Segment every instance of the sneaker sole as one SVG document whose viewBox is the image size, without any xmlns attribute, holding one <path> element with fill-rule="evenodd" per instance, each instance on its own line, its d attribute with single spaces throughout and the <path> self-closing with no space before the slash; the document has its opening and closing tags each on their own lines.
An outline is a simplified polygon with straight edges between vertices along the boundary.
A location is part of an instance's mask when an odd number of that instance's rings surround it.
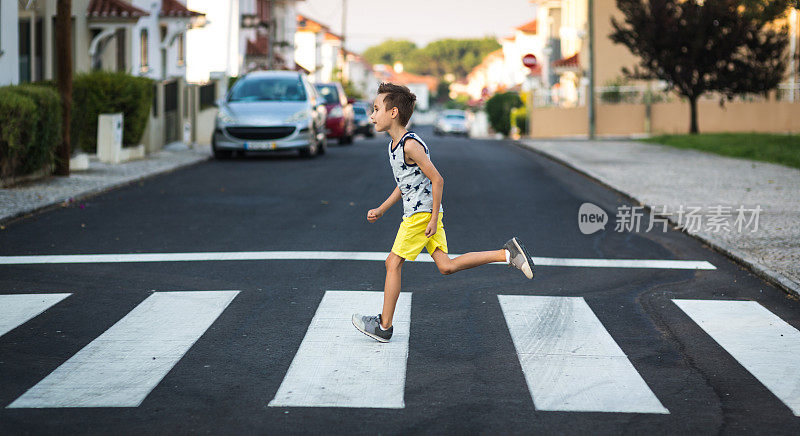
<svg viewBox="0 0 800 436">
<path fill-rule="evenodd" d="M 532 258 L 529 253 L 525 248 L 523 244 L 515 237 L 514 237 L 512 241 L 520 252 L 524 254 L 526 261 L 526 263 L 521 271 L 523 272 L 528 279 L 533 279 L 534 275 L 533 268 L 534 264 L 533 263 Z"/>
<path fill-rule="evenodd" d="M 361 329 L 358 325 L 357 326 L 355 322 L 351 317 L 351 322 L 356 329 L 371 338 L 374 339 L 379 342 L 383 343 L 387 343 L 390 341 L 387 339 L 385 339 Z"/>
</svg>

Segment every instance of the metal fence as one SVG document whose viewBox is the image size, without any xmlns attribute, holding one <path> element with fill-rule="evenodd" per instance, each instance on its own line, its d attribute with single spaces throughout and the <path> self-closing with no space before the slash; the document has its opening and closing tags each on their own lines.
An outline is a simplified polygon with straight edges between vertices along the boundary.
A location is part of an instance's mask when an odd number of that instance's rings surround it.
<svg viewBox="0 0 800 436">
<path fill-rule="evenodd" d="M 645 85 L 631 86 L 627 85 L 613 86 L 603 86 L 595 88 L 595 96 L 598 105 L 631 104 L 650 104 L 670 102 L 683 99 L 680 95 L 673 91 L 668 91 L 667 83 L 659 82 L 649 86 Z M 588 88 L 584 86 L 572 90 L 554 89 L 535 90 L 534 95 L 534 107 L 575 107 L 586 106 Z M 774 97 L 779 101 L 800 102 L 800 82 L 795 83 L 783 83 L 775 90 Z M 734 97 L 733 101 L 750 102 L 760 102 L 770 100 L 766 96 L 758 94 L 745 94 Z M 706 93 L 699 99 L 703 101 L 718 101 L 723 97 L 715 93 Z"/>
</svg>

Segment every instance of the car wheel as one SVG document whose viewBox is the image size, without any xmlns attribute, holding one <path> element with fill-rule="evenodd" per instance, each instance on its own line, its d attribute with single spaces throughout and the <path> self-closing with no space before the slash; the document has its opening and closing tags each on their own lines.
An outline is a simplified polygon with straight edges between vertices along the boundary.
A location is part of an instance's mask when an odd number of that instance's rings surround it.
<svg viewBox="0 0 800 436">
<path fill-rule="evenodd" d="M 307 158 L 311 158 L 315 157 L 318 153 L 319 148 L 318 144 L 315 143 L 303 148 L 299 148 L 299 156 Z"/>
<path fill-rule="evenodd" d="M 320 156 L 321 155 L 325 154 L 327 150 L 327 137 L 323 137 L 323 139 L 317 143 L 317 152 Z"/>
<path fill-rule="evenodd" d="M 215 142 L 212 142 L 212 148 L 213 154 L 215 159 L 223 160 L 224 159 L 229 159 L 231 158 L 233 153 L 232 150 L 222 150 L 217 148 Z"/>
</svg>

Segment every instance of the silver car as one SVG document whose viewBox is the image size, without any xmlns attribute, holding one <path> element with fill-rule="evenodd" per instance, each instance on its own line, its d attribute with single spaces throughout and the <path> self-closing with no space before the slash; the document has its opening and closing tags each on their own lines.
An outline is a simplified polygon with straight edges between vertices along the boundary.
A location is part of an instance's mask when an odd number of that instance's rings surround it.
<svg viewBox="0 0 800 436">
<path fill-rule="evenodd" d="M 447 110 L 441 113 L 434 125 L 434 132 L 436 135 L 447 134 L 454 134 L 468 136 L 470 128 L 468 115 L 465 110 Z"/>
<path fill-rule="evenodd" d="M 302 73 L 289 71 L 260 71 L 250 73 L 239 79 L 232 87 L 225 98 L 218 102 L 218 111 L 212 141 L 212 149 L 216 158 L 226 158 L 231 156 L 234 151 L 262 151 L 296 149 L 301 155 L 309 157 L 325 153 L 327 146 L 325 131 L 325 109 L 314 88 Z"/>
</svg>

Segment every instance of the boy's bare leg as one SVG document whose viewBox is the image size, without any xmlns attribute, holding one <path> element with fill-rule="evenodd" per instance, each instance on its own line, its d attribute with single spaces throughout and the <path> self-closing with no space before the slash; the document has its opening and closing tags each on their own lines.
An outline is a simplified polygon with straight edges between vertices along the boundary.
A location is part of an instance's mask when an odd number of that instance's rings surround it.
<svg viewBox="0 0 800 436">
<path fill-rule="evenodd" d="M 498 250 L 475 252 L 469 252 L 452 259 L 445 253 L 441 249 L 437 248 L 431 256 L 435 262 L 440 272 L 445 275 L 454 273 L 459 271 L 494 262 L 506 262 L 505 249 Z"/>
<path fill-rule="evenodd" d="M 384 292 L 384 299 L 381 317 L 382 326 L 385 328 L 392 326 L 392 320 L 401 288 L 401 277 L 402 265 L 405 259 L 391 252 L 385 261 L 386 269 L 386 274 Z"/>
</svg>

